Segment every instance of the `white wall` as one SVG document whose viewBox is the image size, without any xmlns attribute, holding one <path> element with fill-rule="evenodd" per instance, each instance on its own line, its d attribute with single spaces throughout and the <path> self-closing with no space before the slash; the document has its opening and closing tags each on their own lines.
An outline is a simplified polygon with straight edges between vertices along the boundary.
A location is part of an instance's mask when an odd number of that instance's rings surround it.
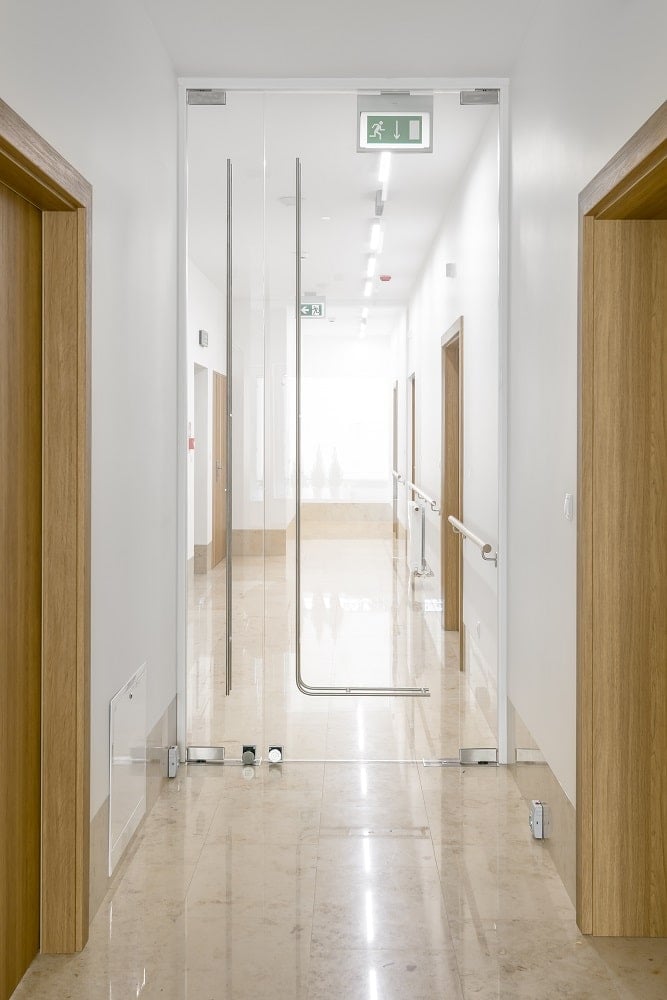
<svg viewBox="0 0 667 1000">
<path fill-rule="evenodd" d="M 533 734 L 571 802 L 575 797 L 575 649 L 576 523 L 563 519 L 563 494 L 576 491 L 577 331 L 577 193 L 667 97 L 667 61 L 663 47 L 667 32 L 667 4 L 662 0 L 592 0 L 588 4 L 566 0 L 540 8 L 530 30 L 525 47 L 512 76 L 512 207 L 510 363 L 509 574 L 509 696 Z"/>
<path fill-rule="evenodd" d="M 175 694 L 176 458 L 176 141 L 175 86 L 172 69 L 140 4 L 117 0 L 113 5 L 72 0 L 4 0 L 0 36 L 0 95 L 93 184 L 92 467 L 92 563 L 91 810 L 94 815 L 109 791 L 108 735 L 110 698 L 145 660 L 148 665 L 148 726 L 154 726 Z"/>
<path fill-rule="evenodd" d="M 463 316 L 463 393 L 464 459 L 463 514 L 466 525 L 497 548 L 498 541 L 498 288 L 498 237 L 499 215 L 498 176 L 498 122 L 496 109 L 470 109 L 489 117 L 479 144 L 451 200 L 437 238 L 424 267 L 409 306 L 408 361 L 407 375 L 415 371 L 417 407 L 417 483 L 429 496 L 441 498 L 442 413 L 441 408 L 441 338 L 458 318 Z M 494 683 L 497 669 L 497 572 L 493 564 L 482 562 L 477 549 L 464 544 L 464 621 L 478 647 L 485 673 Z M 436 574 L 440 572 L 440 533 L 443 519 L 427 511 L 427 561 Z M 446 263 L 455 264 L 456 277 L 446 277 Z M 479 639 L 474 627 L 479 621 Z"/>
</svg>

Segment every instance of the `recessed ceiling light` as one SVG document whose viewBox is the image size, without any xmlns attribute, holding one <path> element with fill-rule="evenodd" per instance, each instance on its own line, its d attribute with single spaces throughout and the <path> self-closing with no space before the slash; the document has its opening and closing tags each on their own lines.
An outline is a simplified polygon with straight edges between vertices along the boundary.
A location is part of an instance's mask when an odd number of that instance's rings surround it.
<svg viewBox="0 0 667 1000">
<path fill-rule="evenodd" d="M 370 297 L 372 290 L 372 282 L 368 279 L 365 284 L 363 293 L 364 297 Z"/>
<path fill-rule="evenodd" d="M 374 222 L 371 227 L 370 246 L 370 250 L 374 252 L 379 250 L 382 232 L 381 227 L 379 222 Z"/>
<path fill-rule="evenodd" d="M 369 312 L 369 311 L 368 307 L 363 307 L 361 315 L 363 320 L 366 320 L 368 316 Z"/>
<path fill-rule="evenodd" d="M 371 278 L 374 276 L 376 268 L 377 261 L 375 256 L 370 256 L 368 260 L 367 265 L 366 277 Z"/>
</svg>

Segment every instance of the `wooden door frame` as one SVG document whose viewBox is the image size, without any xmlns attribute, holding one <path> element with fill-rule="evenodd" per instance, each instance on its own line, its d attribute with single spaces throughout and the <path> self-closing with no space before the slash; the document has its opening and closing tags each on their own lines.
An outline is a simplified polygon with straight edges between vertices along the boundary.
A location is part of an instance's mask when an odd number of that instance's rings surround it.
<svg viewBox="0 0 667 1000">
<path fill-rule="evenodd" d="M 594 295 L 595 236 L 597 220 L 667 219 L 667 105 L 666 101 L 616 154 L 579 195 L 579 310 L 578 333 L 578 478 L 579 512 L 577 530 L 577 922 L 583 933 L 595 934 L 593 875 L 595 854 L 594 802 L 594 665 L 593 634 L 594 606 L 593 570 L 594 560 L 593 513 L 594 509 L 593 472 L 594 387 L 593 377 L 595 328 Z M 609 816 L 603 822 L 623 822 L 618 817 Z M 636 816 L 636 822 L 645 823 L 646 816 Z"/>
<path fill-rule="evenodd" d="M 212 539 L 211 568 L 217 565 L 226 555 L 228 545 L 227 536 L 227 503 L 229 499 L 226 494 L 227 472 L 226 466 L 229 459 L 227 452 L 227 438 L 228 386 L 226 374 L 212 370 L 212 400 L 213 420 L 212 463 Z M 223 540 L 220 553 L 216 548 L 216 515 L 217 505 L 215 499 L 217 468 L 217 448 L 219 436 L 224 456 L 224 466 L 222 482 L 224 499 L 223 503 L 224 511 Z M 224 397 L 220 404 L 218 396 L 219 385 L 224 386 Z M 218 435 L 218 427 L 220 415 L 222 419 L 222 433 Z"/>
<path fill-rule="evenodd" d="M 460 670 L 464 669 L 463 650 L 463 552 L 461 536 L 454 533 L 446 519 L 451 515 L 462 521 L 463 507 L 463 319 L 461 315 L 449 328 L 441 339 L 442 433 L 441 477 L 442 514 L 441 537 L 441 585 L 443 605 L 443 626 L 445 630 L 460 631 Z M 456 385 L 456 411 L 449 406 L 452 384 L 448 370 L 448 360 L 456 353 L 458 373 Z M 446 572 L 453 564 L 456 568 L 456 574 Z M 455 476 L 451 476 L 451 470 L 455 468 Z"/>
<path fill-rule="evenodd" d="M 399 535 L 398 508 L 398 481 L 393 473 L 398 471 L 398 436 L 399 384 L 397 380 L 393 383 L 392 398 L 392 477 L 393 481 L 392 492 L 392 508 L 393 538 L 397 539 Z"/>
<path fill-rule="evenodd" d="M 408 376 L 407 382 L 408 386 L 407 401 L 408 426 L 409 430 L 408 441 L 410 450 L 409 455 L 409 475 L 411 483 L 416 483 L 416 473 L 417 430 L 416 423 L 417 410 L 416 403 L 416 372 L 412 371 Z M 415 494 L 411 488 L 408 492 L 408 496 L 414 500 Z"/>
<path fill-rule="evenodd" d="M 91 220 L 92 190 L 88 182 L 13 111 L 0 100 L 0 182 L 42 211 L 43 259 L 42 591 L 41 874 L 41 952 L 66 953 L 82 950 L 88 938 L 89 909 L 90 756 L 90 439 Z"/>
</svg>

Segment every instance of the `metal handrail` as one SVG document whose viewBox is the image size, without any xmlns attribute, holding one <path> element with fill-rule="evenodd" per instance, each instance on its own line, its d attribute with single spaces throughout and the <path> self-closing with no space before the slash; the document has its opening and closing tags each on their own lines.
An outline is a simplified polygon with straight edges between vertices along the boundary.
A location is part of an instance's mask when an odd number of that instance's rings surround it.
<svg viewBox="0 0 667 1000">
<path fill-rule="evenodd" d="M 460 534 L 472 542 L 480 549 L 481 555 L 483 560 L 491 562 L 497 567 L 498 555 L 496 551 L 492 556 L 493 548 L 488 542 L 485 542 L 466 527 L 463 523 L 453 516 L 449 515 L 448 520 L 455 532 Z"/>
<path fill-rule="evenodd" d="M 398 483 L 404 484 L 426 502 L 430 505 L 431 509 L 434 513 L 440 514 L 441 510 L 439 502 L 425 493 L 415 484 L 407 480 L 396 470 L 392 470 L 392 474 Z"/>
</svg>

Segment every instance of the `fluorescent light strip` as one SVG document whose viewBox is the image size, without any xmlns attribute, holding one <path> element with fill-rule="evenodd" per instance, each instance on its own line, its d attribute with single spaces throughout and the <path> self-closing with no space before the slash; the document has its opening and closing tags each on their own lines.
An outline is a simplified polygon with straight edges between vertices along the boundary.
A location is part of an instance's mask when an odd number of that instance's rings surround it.
<svg viewBox="0 0 667 1000">
<path fill-rule="evenodd" d="M 378 177 L 378 181 L 381 185 L 381 197 L 383 203 L 387 200 L 388 186 L 391 163 L 391 153 L 384 151 L 380 157 L 380 165 Z"/>
<path fill-rule="evenodd" d="M 367 280 L 364 286 L 363 295 L 367 298 L 371 296 L 372 290 L 372 284 L 371 280 Z"/>
<path fill-rule="evenodd" d="M 382 233 L 380 223 L 376 222 L 371 225 L 370 250 L 373 252 L 379 251 L 381 243 Z"/>
<path fill-rule="evenodd" d="M 391 152 L 385 151 L 380 154 L 380 164 L 378 177 L 378 181 L 382 186 L 388 182 L 389 178 L 391 163 Z"/>
<path fill-rule="evenodd" d="M 367 265 L 366 277 L 371 278 L 375 275 L 377 260 L 375 256 L 370 256 L 368 260 Z"/>
<path fill-rule="evenodd" d="M 361 317 L 362 315 L 362 320 L 366 320 L 367 319 L 369 314 L 369 310 L 367 306 L 362 309 Z"/>
</svg>

